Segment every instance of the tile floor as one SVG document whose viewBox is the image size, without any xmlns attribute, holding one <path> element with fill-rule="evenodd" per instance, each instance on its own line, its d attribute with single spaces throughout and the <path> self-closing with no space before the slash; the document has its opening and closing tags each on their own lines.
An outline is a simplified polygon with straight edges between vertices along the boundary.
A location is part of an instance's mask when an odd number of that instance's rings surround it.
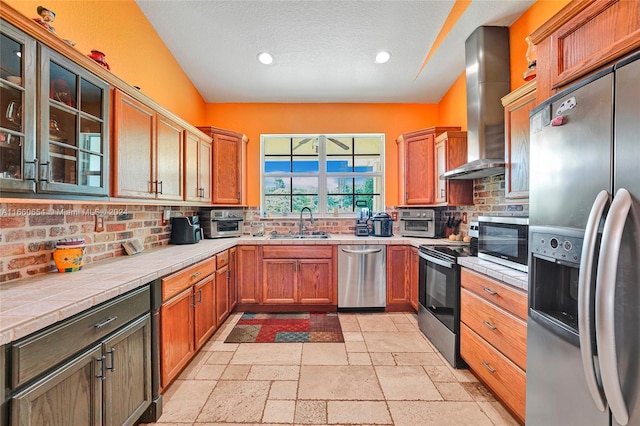
<svg viewBox="0 0 640 426">
<path fill-rule="evenodd" d="M 255 343 L 227 344 L 223 341 L 241 315 L 237 313 L 231 316 L 223 326 L 203 348 L 180 376 L 165 392 L 163 413 L 156 425 L 190 425 L 197 426 L 230 424 L 362 425 L 518 425 L 515 420 L 467 370 L 454 370 L 440 355 L 418 329 L 416 315 L 403 313 L 339 314 L 345 343 Z"/>
</svg>

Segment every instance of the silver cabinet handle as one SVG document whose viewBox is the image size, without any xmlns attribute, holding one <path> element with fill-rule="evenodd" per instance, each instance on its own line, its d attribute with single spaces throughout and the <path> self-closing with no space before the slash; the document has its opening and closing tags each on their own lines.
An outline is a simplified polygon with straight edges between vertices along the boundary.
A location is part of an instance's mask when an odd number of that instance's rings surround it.
<svg viewBox="0 0 640 426">
<path fill-rule="evenodd" d="M 483 361 L 482 364 L 491 374 L 493 374 L 498 370 L 493 369 L 486 361 Z"/>
<path fill-rule="evenodd" d="M 486 321 L 483 321 L 483 324 L 490 329 L 495 331 L 496 329 L 497 331 L 497 327 L 493 325 L 488 321 L 484 320 Z"/>
<path fill-rule="evenodd" d="M 94 324 L 94 328 L 99 329 L 103 327 L 116 320 L 117 320 L 118 317 L 116 316 L 112 316 L 114 317 L 110 317 L 98 323 Z"/>
<path fill-rule="evenodd" d="M 593 297 L 591 286 L 598 231 L 599 224 L 609 197 L 608 192 L 603 190 L 598 193 L 590 211 L 585 230 L 579 270 L 578 285 L 578 324 L 580 347 L 583 368 L 589 391 L 597 409 L 603 413 L 606 409 L 605 396 L 603 390 L 596 377 L 596 367 L 594 363 L 594 349 L 592 345 L 592 339 L 594 332 L 592 328 L 593 320 L 591 316 L 591 309 Z"/>
<path fill-rule="evenodd" d="M 104 366 L 106 357 L 103 355 L 95 359 L 96 361 L 100 363 L 100 368 L 99 373 L 95 376 L 98 378 L 102 380 L 104 380 L 106 379 L 105 372 L 105 368 Z"/>
<path fill-rule="evenodd" d="M 353 254 L 371 254 L 381 252 L 382 250 L 381 248 L 375 249 L 355 250 L 351 249 L 341 248 L 342 251 L 346 253 Z"/>
<path fill-rule="evenodd" d="M 596 282 L 596 338 L 600 363 L 602 381 L 605 395 L 614 418 L 621 425 L 626 425 L 629 419 L 628 410 L 625 403 L 620 384 L 617 361 L 615 318 L 615 299 L 618 262 L 624 226 L 632 204 L 631 196 L 626 189 L 622 188 L 616 192 L 605 222 L 598 264 Z"/>
<path fill-rule="evenodd" d="M 106 366 L 106 369 L 112 371 L 110 372 L 115 372 L 115 368 L 114 359 L 115 348 L 112 347 L 108 352 L 106 353 L 110 355 L 111 366 Z"/>
<path fill-rule="evenodd" d="M 484 290 L 484 291 L 493 296 L 497 295 L 498 293 L 493 290 L 489 288 L 486 287 L 482 289 Z"/>
</svg>

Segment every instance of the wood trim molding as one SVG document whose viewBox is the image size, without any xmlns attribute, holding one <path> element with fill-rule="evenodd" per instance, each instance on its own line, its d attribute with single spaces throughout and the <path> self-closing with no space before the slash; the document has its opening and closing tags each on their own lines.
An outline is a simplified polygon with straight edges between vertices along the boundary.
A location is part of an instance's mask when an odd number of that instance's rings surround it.
<svg viewBox="0 0 640 426">
<path fill-rule="evenodd" d="M 536 90 L 536 79 L 534 79 L 521 86 L 508 94 L 501 98 L 502 105 L 505 107 L 515 101 L 519 99 L 525 95 Z"/>
<path fill-rule="evenodd" d="M 597 1 L 608 7 L 609 4 L 618 0 L 609 0 L 605 1 L 599 0 L 575 0 L 568 4 L 555 15 L 543 24 L 529 36 L 534 44 L 538 44 L 542 40 L 548 37 L 563 25 L 586 8 Z"/>
</svg>

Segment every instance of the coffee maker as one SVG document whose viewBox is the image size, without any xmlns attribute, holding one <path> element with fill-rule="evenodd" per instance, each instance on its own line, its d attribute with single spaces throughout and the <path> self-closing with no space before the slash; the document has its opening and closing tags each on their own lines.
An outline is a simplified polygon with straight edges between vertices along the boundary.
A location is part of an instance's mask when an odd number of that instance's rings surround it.
<svg viewBox="0 0 640 426">
<path fill-rule="evenodd" d="M 371 217 L 369 208 L 366 201 L 362 200 L 358 200 L 356 203 L 356 213 L 357 215 L 355 227 L 355 236 L 369 236 L 370 232 L 369 223 Z"/>
</svg>

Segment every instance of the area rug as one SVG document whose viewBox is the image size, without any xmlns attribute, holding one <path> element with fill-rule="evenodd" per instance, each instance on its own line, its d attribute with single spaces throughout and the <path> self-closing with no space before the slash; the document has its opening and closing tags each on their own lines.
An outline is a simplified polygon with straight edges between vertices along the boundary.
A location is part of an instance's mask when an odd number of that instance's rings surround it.
<svg viewBox="0 0 640 426">
<path fill-rule="evenodd" d="M 291 342 L 344 342 L 344 339 L 337 313 L 244 313 L 227 337 L 224 343 L 268 343 Z"/>
</svg>

